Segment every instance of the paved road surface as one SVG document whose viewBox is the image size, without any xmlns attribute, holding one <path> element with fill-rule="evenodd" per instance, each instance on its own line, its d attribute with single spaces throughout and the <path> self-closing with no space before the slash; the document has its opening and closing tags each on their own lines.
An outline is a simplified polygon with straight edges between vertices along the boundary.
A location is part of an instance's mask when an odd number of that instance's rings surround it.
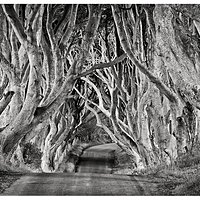
<svg viewBox="0 0 200 200">
<path fill-rule="evenodd" d="M 112 169 L 114 162 L 114 151 L 118 148 L 120 148 L 115 144 L 106 144 L 104 145 L 100 145 L 91 147 L 85 150 L 83 154 L 80 159 L 79 168 L 78 166 L 77 172 L 82 173 L 93 173 L 110 174 L 112 173 Z"/>
<path fill-rule="evenodd" d="M 9 188 L 2 195 L 156 195 L 156 183 L 152 183 L 152 181 L 140 176 L 133 176 L 117 175 L 109 174 L 112 172 L 113 156 L 113 150 L 115 150 L 116 146 L 112 144 L 96 146 L 86 150 L 83 155 L 78 169 L 78 173 L 70 173 L 50 174 L 46 173 L 38 174 L 31 174 L 23 176 L 18 180 Z"/>
</svg>

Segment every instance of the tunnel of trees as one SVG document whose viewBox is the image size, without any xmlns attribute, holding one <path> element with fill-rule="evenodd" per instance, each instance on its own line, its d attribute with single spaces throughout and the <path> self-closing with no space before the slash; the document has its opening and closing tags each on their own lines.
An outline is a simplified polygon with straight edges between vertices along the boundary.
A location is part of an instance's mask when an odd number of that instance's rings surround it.
<svg viewBox="0 0 200 200">
<path fill-rule="evenodd" d="M 0 161 L 15 166 L 23 166 L 36 159 L 43 172 L 55 172 L 61 170 L 61 164 L 69 158 L 68 152 L 79 143 L 95 141 L 99 138 L 99 142 L 114 142 L 127 153 L 136 169 L 140 170 L 163 163 L 170 165 L 177 161 L 182 154 L 191 153 L 200 140 L 200 5 L 194 5 L 108 5 L 74 5 L 59 5 L 18 4 L 16 5 L 0 5 L 0 153 Z M 37 154 L 40 160 L 33 157 Z"/>
</svg>

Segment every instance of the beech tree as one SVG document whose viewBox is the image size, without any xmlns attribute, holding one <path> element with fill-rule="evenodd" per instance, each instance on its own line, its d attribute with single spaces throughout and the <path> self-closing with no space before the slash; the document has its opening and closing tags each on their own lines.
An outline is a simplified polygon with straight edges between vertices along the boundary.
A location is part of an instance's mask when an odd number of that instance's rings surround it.
<svg viewBox="0 0 200 200">
<path fill-rule="evenodd" d="M 3 17 L 1 19 L 2 43 L 4 44 L 2 48 L 1 61 L 2 93 L 8 91 L 2 102 L 2 107 L 7 104 L 10 99 L 9 107 L 1 118 L 1 124 L 2 128 L 1 135 L 1 146 L 3 157 L 9 159 L 13 153 L 14 148 L 24 136 L 28 135 L 30 140 L 30 133 L 34 134 L 39 123 L 43 130 L 45 126 L 49 132 L 44 140 L 48 143 L 48 135 L 52 137 L 57 133 L 57 142 L 56 146 L 64 141 L 60 137 L 65 138 L 69 131 L 68 130 L 73 124 L 72 116 L 68 115 L 69 120 L 65 119 L 66 113 L 70 111 L 69 105 L 65 105 L 65 102 L 74 97 L 70 95 L 78 73 L 81 69 L 89 50 L 100 21 L 101 11 L 101 6 L 88 5 L 88 13 L 86 22 L 80 22 L 85 28 L 84 35 L 81 29 L 74 29 L 77 18 L 78 5 L 6 5 L 2 5 L 1 13 Z M 74 45 L 74 40 L 77 40 L 76 35 L 80 35 L 80 46 Z M 58 120 L 63 127 L 58 127 Z M 59 132 L 65 132 L 64 135 Z M 9 97 L 13 95 L 12 99 Z"/>
<path fill-rule="evenodd" d="M 1 44 L 0 59 L 0 118 L 1 161 L 13 162 L 15 154 L 18 159 L 23 164 L 23 144 L 31 142 L 42 152 L 41 167 L 44 172 L 59 171 L 59 166 L 66 156 L 66 149 L 70 149 L 77 139 L 76 134 L 79 127 L 91 117 L 96 117 L 96 125 L 109 135 L 112 141 L 118 144 L 128 154 L 137 170 L 163 163 L 171 164 L 184 153 L 191 152 L 199 140 L 199 34 L 200 29 L 198 5 L 143 5 L 1 5 L 0 10 L 0 40 Z"/>
<path fill-rule="evenodd" d="M 180 16 L 188 20 L 192 19 L 191 15 L 183 15 L 184 6 L 156 5 L 157 6 L 141 5 L 111 5 L 115 31 L 108 36 L 105 29 L 104 43 L 101 40 L 102 53 L 98 59 L 102 61 L 107 60 L 109 61 L 114 53 L 109 48 L 113 39 L 115 48 L 115 57 L 119 60 L 118 64 L 114 61 L 110 69 L 106 69 L 108 65 L 101 68 L 97 66 L 96 76 L 100 80 L 94 82 L 91 77 L 82 78 L 85 82 L 89 90 L 93 89 L 96 93 L 99 99 L 98 104 L 90 100 L 87 96 L 90 91 L 83 90 L 82 96 L 86 101 L 86 107 L 96 115 L 98 125 L 104 129 L 113 139 L 120 146 L 131 156 L 138 169 L 157 164 L 164 163 L 171 164 L 180 156 L 184 153 L 192 150 L 193 146 L 199 141 L 198 124 L 198 100 L 194 98 L 194 91 L 198 94 L 198 82 L 193 80 L 198 80 L 198 74 L 194 71 L 199 61 L 196 57 L 187 57 L 188 53 L 185 46 L 184 41 L 180 42 L 176 37 L 188 37 L 183 35 L 186 33 L 177 33 L 177 22 Z M 98 109 L 107 116 L 111 120 L 113 128 L 112 131 L 102 123 L 97 111 Z M 193 19 L 193 23 L 187 26 L 188 31 L 193 27 L 192 33 L 194 38 L 198 39 L 198 28 L 197 21 Z M 118 45 L 126 55 L 128 60 L 124 61 L 119 61 L 125 58 L 116 53 Z M 185 24 L 179 23 L 179 29 L 184 29 Z M 192 45 L 197 45 L 196 41 L 191 41 Z M 192 86 L 187 86 L 193 79 Z M 109 36 L 113 37 L 109 42 Z M 98 86 L 100 81 L 102 86 Z M 95 51 L 91 51 L 93 55 Z"/>
</svg>

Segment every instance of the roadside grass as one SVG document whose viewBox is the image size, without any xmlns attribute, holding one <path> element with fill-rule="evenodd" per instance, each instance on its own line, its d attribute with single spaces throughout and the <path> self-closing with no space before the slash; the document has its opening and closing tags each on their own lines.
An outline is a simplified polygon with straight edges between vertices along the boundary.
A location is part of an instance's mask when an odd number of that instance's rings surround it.
<svg viewBox="0 0 200 200">
<path fill-rule="evenodd" d="M 158 185 L 158 189 L 161 193 L 161 195 L 170 195 L 181 196 L 200 195 L 200 156 L 197 154 L 190 155 L 186 154 L 181 157 L 177 161 L 173 166 L 169 166 L 161 165 L 149 170 L 143 174 L 146 175 L 152 178 L 156 178 L 160 179 L 160 184 Z"/>
<path fill-rule="evenodd" d="M 17 180 L 24 174 L 20 173 L 16 173 L 10 172 L 0 171 L 0 194 L 2 193 L 8 188 Z"/>
<path fill-rule="evenodd" d="M 192 149 L 194 150 L 190 153 L 185 154 L 180 157 L 176 164 L 177 167 L 181 172 L 184 179 L 184 183 L 180 185 L 173 191 L 173 195 L 200 195 L 200 153 L 199 155 L 200 149 L 200 144 L 198 144 Z"/>
<path fill-rule="evenodd" d="M 0 164 L 0 172 L 8 172 L 13 170 L 14 169 L 9 166 L 1 163 Z"/>
<path fill-rule="evenodd" d="M 185 181 L 184 182 L 184 183 L 180 185 L 173 191 L 173 195 L 200 195 L 200 160 L 199 149 L 200 148 L 196 149 L 192 153 L 184 155 L 183 156 L 177 163 L 177 165 L 183 176 Z"/>
<path fill-rule="evenodd" d="M 3 173 L 28 173 L 32 171 L 27 169 L 29 168 L 25 167 L 16 167 L 12 166 L 2 163 L 0 163 L 0 171 L 1 175 Z"/>
<path fill-rule="evenodd" d="M 23 175 L 24 171 L 24 169 L 17 169 L 13 167 L 11 167 L 7 165 L 0 163 L 0 194 L 4 192 L 5 190 L 6 189 L 13 183 Z"/>
<path fill-rule="evenodd" d="M 118 150 L 116 153 L 115 161 L 115 165 L 113 173 L 115 174 L 138 175 L 145 176 L 153 181 L 156 181 L 158 184 L 158 190 L 160 195 L 175 196 L 179 196 L 190 195 L 194 196 L 196 195 L 200 195 L 200 155 L 199 153 L 200 151 L 198 146 L 192 153 L 183 154 L 176 162 L 174 165 L 170 166 L 163 164 L 150 168 L 140 172 L 137 172 L 134 168 L 133 164 L 130 162 L 128 157 L 125 152 Z"/>
<path fill-rule="evenodd" d="M 175 188 L 173 192 L 171 193 L 174 195 L 189 196 L 187 195 L 195 196 L 199 196 L 200 194 L 200 171 L 199 169 L 199 173 L 195 175 L 192 176 L 188 176 L 184 184 L 182 184 Z"/>
</svg>

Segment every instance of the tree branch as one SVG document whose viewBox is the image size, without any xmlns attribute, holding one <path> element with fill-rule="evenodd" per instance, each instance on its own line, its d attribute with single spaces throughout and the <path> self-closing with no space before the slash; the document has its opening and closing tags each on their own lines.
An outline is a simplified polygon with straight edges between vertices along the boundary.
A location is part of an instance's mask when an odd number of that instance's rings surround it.
<svg viewBox="0 0 200 200">
<path fill-rule="evenodd" d="M 0 102 L 0 116 L 1 114 L 5 109 L 10 102 L 14 94 L 14 93 L 15 92 L 11 91 L 9 92 L 3 96 L 3 98 Z"/>
<path fill-rule="evenodd" d="M 63 37 L 61 39 L 60 45 L 61 43 L 65 44 L 69 39 L 73 31 L 73 29 L 75 25 L 77 13 L 78 7 L 79 6 L 75 4 L 75 6 L 73 3 L 71 10 L 71 12 L 68 26 L 64 34 L 63 33 Z"/>
<path fill-rule="evenodd" d="M 34 10 L 31 12 L 29 20 L 28 24 L 29 22 L 28 26 L 32 26 L 32 23 L 33 25 L 35 18 L 36 20 L 36 16 L 39 10 L 41 5 L 40 4 L 36 4 L 35 6 L 34 4 Z"/>
<path fill-rule="evenodd" d="M 0 66 L 2 69 L 7 75 L 11 82 L 12 81 L 19 81 L 19 78 L 17 77 L 15 72 L 14 69 L 13 65 L 6 59 L 4 55 L 0 52 L 0 60 L 1 64 Z"/>
<path fill-rule="evenodd" d="M 103 124 L 98 113 L 96 112 L 98 111 L 96 111 L 88 105 L 87 101 L 86 100 L 85 106 L 88 110 L 92 112 L 96 117 L 97 123 L 95 124 L 99 127 L 103 128 L 104 130 L 105 131 L 106 131 L 111 138 L 113 142 L 114 141 L 116 144 L 118 141 L 113 132 L 111 131 L 110 130 L 108 127 Z"/>
<path fill-rule="evenodd" d="M 121 56 L 112 61 L 108 63 L 103 63 L 94 65 L 93 67 L 86 71 L 78 75 L 77 78 L 79 78 L 90 74 L 96 70 L 98 69 L 102 69 L 111 67 L 116 64 L 117 64 L 126 58 L 127 56 L 126 54 L 122 54 Z"/>
<path fill-rule="evenodd" d="M 96 85 L 89 80 L 89 79 L 82 77 L 82 81 L 83 80 L 89 84 L 95 91 L 96 92 L 99 99 L 99 103 L 98 108 L 108 117 L 110 117 L 110 112 L 104 108 L 104 105 L 102 96 L 99 89 L 95 86 Z"/>
<path fill-rule="evenodd" d="M 128 41 L 126 34 L 124 30 L 123 23 L 119 14 L 120 14 L 120 11 L 117 5 L 112 5 L 112 11 L 114 19 L 117 29 L 118 34 L 120 39 L 120 43 L 121 43 L 123 49 L 131 60 L 139 70 L 149 78 L 152 83 L 154 83 L 157 88 L 173 103 L 177 103 L 177 98 L 175 94 L 160 80 L 155 76 L 142 64 L 136 59 L 134 54 L 131 49 L 127 41 Z"/>
<path fill-rule="evenodd" d="M 56 41 L 52 26 L 53 17 L 52 14 L 50 14 L 52 11 L 52 7 L 51 5 L 47 5 L 47 14 L 46 27 L 48 35 L 52 50 L 55 51 L 55 49 L 57 45 L 56 46 Z"/>
<path fill-rule="evenodd" d="M 8 85 L 9 81 L 7 76 L 5 72 L 2 77 L 2 80 L 0 84 L 0 101 L 2 99 L 4 91 Z"/>
<path fill-rule="evenodd" d="M 12 5 L 2 5 L 3 10 L 8 20 L 11 24 L 15 32 L 15 33 L 21 44 L 23 44 L 27 41 L 27 37 L 25 33 L 24 29 L 19 19 L 17 14 L 14 9 Z"/>
</svg>

